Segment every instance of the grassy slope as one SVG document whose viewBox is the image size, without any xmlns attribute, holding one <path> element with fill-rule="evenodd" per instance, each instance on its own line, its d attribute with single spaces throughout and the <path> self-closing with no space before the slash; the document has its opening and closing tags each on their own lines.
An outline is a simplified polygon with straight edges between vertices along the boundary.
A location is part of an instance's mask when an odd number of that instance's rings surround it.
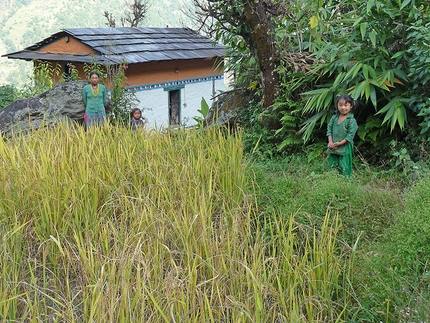
<svg viewBox="0 0 430 323">
<path fill-rule="evenodd" d="M 353 322 L 374 322 L 378 321 L 397 322 L 429 322 L 430 316 L 428 261 L 430 254 L 430 244 L 428 240 L 430 229 L 428 218 L 430 201 L 430 180 L 425 178 L 410 187 L 404 187 L 402 175 L 365 170 L 356 171 L 353 178 L 349 181 L 336 174 L 327 172 L 325 161 L 315 164 L 309 165 L 304 158 L 292 156 L 283 160 L 258 162 L 253 162 L 252 167 L 257 187 L 259 205 L 262 213 L 272 212 L 273 209 L 280 210 L 285 217 L 292 213 L 297 213 L 296 218 L 302 223 L 320 224 L 328 209 L 339 214 L 344 228 L 339 237 L 352 247 L 358 241 L 358 252 L 355 258 L 354 273 L 352 277 L 356 295 L 354 306 L 356 310 L 349 320 Z"/>
</svg>

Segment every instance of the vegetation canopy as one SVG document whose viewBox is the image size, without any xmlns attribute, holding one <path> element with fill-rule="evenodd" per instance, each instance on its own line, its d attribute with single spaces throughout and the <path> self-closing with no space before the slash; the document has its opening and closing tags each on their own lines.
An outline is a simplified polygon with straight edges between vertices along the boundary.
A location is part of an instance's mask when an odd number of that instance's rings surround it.
<svg viewBox="0 0 430 323">
<path fill-rule="evenodd" d="M 274 156 L 281 153 L 302 151 L 303 142 L 311 153 L 310 158 L 321 155 L 325 141 L 325 127 L 334 110 L 333 101 L 338 94 L 347 93 L 359 102 L 356 117 L 360 125 L 358 150 L 363 158 L 375 165 L 389 165 L 392 139 L 400 143 L 400 149 L 407 146 L 414 161 L 423 161 L 422 151 L 427 151 L 428 113 L 428 63 L 426 58 L 428 53 L 429 2 L 419 0 L 393 1 L 372 0 L 361 2 L 343 0 L 311 1 L 236 1 L 232 2 L 216 1 L 201 2 L 196 0 L 195 3 L 204 19 L 200 19 L 201 30 L 205 30 L 231 48 L 227 63 L 235 78 L 236 90 L 246 92 L 254 98 L 241 116 L 252 146 L 258 142 L 261 154 Z M 248 11 L 256 16 L 248 15 Z"/>
</svg>

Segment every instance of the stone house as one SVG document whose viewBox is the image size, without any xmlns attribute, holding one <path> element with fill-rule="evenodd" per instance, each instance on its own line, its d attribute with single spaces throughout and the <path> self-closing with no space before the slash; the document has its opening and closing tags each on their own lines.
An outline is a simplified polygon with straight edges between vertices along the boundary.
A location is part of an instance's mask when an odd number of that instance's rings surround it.
<svg viewBox="0 0 430 323">
<path fill-rule="evenodd" d="M 142 109 L 144 116 L 152 127 L 165 127 L 171 125 L 191 125 L 195 123 L 193 117 L 198 116 L 202 98 L 210 105 L 215 94 L 224 89 L 223 59 L 226 48 L 187 28 L 143 28 L 137 27 L 105 28 L 70 28 L 64 29 L 35 44 L 20 51 L 3 55 L 11 59 L 31 60 L 35 62 L 48 62 L 66 74 L 70 72 L 67 64 L 72 64 L 78 72 L 79 79 L 87 79 L 84 68 L 94 63 L 112 67 L 126 63 L 126 88 L 134 90 L 140 102 L 138 107 Z M 58 82 L 55 75 L 52 82 Z"/>
</svg>

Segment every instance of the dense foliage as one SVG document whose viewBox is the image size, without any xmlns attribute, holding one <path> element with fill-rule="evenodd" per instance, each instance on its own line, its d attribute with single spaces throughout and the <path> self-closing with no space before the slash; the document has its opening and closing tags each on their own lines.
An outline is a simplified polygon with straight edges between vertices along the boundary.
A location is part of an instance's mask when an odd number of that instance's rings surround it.
<svg viewBox="0 0 430 323">
<path fill-rule="evenodd" d="M 359 134 L 360 145 L 367 158 L 386 159 L 392 139 L 414 144 L 414 157 L 419 158 L 420 149 L 426 148 L 428 96 L 429 92 L 426 88 L 428 81 L 429 65 L 423 58 L 428 51 L 427 34 L 423 33 L 430 19 L 429 4 L 425 1 L 383 1 L 372 0 L 364 2 L 343 1 L 341 5 L 321 9 L 315 17 L 318 21 L 317 27 L 321 40 L 312 50 L 318 62 L 309 72 L 316 76 L 312 90 L 306 92 L 307 101 L 302 113 L 312 117 L 305 122 L 304 140 L 313 140 L 313 133 L 322 134 L 313 128 L 318 125 L 324 125 L 333 113 L 333 100 L 337 94 L 349 92 L 359 103 L 356 115 L 360 125 Z"/>
<path fill-rule="evenodd" d="M 271 0 L 251 4 L 247 1 L 238 1 L 236 7 L 223 6 L 221 1 L 212 0 L 206 8 L 205 14 L 218 22 L 211 25 L 216 37 L 231 47 L 231 68 L 235 72 L 237 89 L 255 92 L 255 98 L 247 113 L 242 113 L 242 121 L 251 136 L 256 138 L 253 145 L 267 143 L 272 149 L 265 145 L 262 152 L 266 154 L 268 149 L 270 155 L 301 151 L 305 143 L 311 159 L 321 154 L 325 145 L 325 127 L 334 110 L 333 102 L 336 96 L 347 92 L 357 100 L 358 106 L 356 117 L 360 126 L 357 139 L 359 154 L 370 163 L 391 166 L 392 154 L 407 148 L 406 154 L 415 162 L 424 162 L 427 155 L 427 133 L 430 127 L 428 92 L 427 86 L 430 73 L 427 56 L 429 51 L 428 31 L 430 21 L 429 2 L 421 0 L 391 1 L 370 0 L 361 2 L 342 0 L 280 2 Z M 260 10 L 260 5 L 265 6 L 265 18 L 260 14 L 258 23 L 263 25 L 266 17 L 271 17 L 270 31 L 264 40 L 254 39 L 251 31 L 255 31 L 245 18 L 234 20 L 238 9 L 244 17 L 246 5 L 253 5 L 256 11 Z M 276 66 L 275 73 L 279 82 L 268 84 L 265 80 L 261 57 L 265 56 L 256 50 L 258 40 Z M 267 87 L 277 87 L 277 96 L 268 108 L 264 94 L 268 91 Z M 277 122 L 256 126 L 254 120 L 263 120 L 267 117 Z M 277 54 L 271 55 L 274 48 Z"/>
<path fill-rule="evenodd" d="M 17 90 L 14 86 L 8 85 L 4 85 L 6 86 L 0 86 L 0 109 L 5 107 L 7 106 L 16 100 L 18 96 Z"/>
</svg>

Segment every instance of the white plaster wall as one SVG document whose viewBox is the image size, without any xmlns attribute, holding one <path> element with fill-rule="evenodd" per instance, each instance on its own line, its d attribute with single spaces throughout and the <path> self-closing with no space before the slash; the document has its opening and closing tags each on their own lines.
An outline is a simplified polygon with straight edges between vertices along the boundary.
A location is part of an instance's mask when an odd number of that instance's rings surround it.
<svg viewBox="0 0 430 323">
<path fill-rule="evenodd" d="M 158 129 L 168 127 L 169 123 L 169 117 L 168 102 L 169 92 L 163 88 L 155 88 L 157 89 L 137 90 L 136 95 L 140 102 L 138 107 L 143 111 L 143 116 L 147 119 L 149 128 L 154 128 Z M 201 109 L 201 101 L 203 96 L 210 107 L 212 105 L 213 87 L 213 80 L 209 80 L 204 82 L 194 83 L 189 83 L 182 85 L 184 87 L 180 89 L 181 109 L 180 115 L 181 119 L 179 124 L 189 126 L 196 124 L 194 117 L 200 116 L 200 114 L 197 110 Z M 215 79 L 215 92 L 218 93 L 220 91 L 224 90 L 224 79 Z"/>
</svg>

